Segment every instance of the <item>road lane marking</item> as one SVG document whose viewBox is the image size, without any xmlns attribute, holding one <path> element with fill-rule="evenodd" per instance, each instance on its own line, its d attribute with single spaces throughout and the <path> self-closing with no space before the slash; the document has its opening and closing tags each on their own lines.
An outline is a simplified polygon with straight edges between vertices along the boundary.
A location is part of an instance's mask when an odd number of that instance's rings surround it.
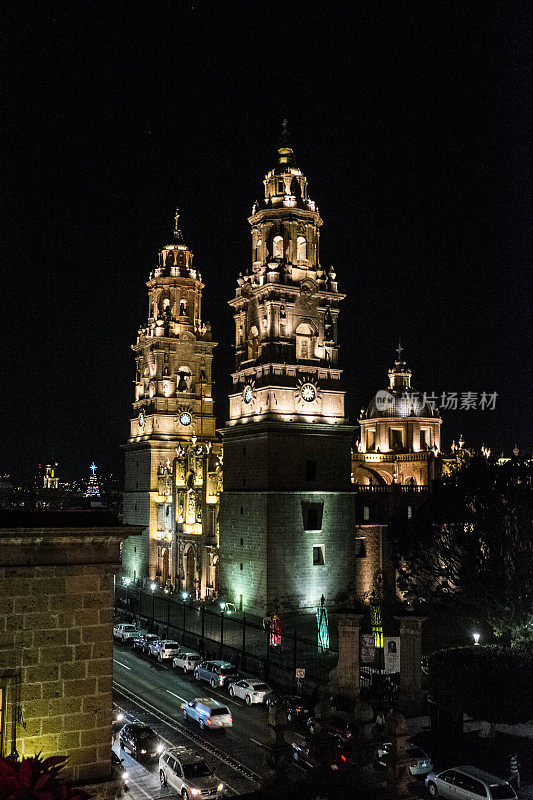
<svg viewBox="0 0 533 800">
<path fill-rule="evenodd" d="M 140 790 L 148 799 L 149 800 L 153 800 L 153 795 L 148 794 L 133 778 L 130 778 L 128 782 L 130 782 L 134 784 L 136 788 Z"/>
<path fill-rule="evenodd" d="M 189 702 L 186 699 L 167 689 L 165 691 L 183 702 L 185 703 Z"/>
<path fill-rule="evenodd" d="M 131 671 L 131 668 L 128 666 L 117 660 L 113 658 L 113 661 L 126 669 L 130 671 Z"/>
<path fill-rule="evenodd" d="M 253 738 L 250 737 L 250 741 L 261 747 L 265 746 L 264 745 L 264 743 L 262 743 Z"/>
</svg>

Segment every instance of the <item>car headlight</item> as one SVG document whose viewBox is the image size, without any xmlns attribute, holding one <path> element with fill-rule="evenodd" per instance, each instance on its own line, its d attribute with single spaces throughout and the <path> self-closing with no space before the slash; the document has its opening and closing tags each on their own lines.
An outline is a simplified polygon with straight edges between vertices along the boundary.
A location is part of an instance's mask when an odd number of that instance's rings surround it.
<svg viewBox="0 0 533 800">
<path fill-rule="evenodd" d="M 195 796 L 197 796 L 201 794 L 201 790 L 200 790 L 196 788 L 191 788 L 191 794 Z"/>
<path fill-rule="evenodd" d="M 164 749 L 164 745 L 163 744 L 159 744 L 157 747 L 157 753 L 162 753 Z"/>
<path fill-rule="evenodd" d="M 224 787 L 223 783 L 219 783 L 217 787 L 217 791 L 221 792 L 224 788 Z"/>
<path fill-rule="evenodd" d="M 146 754 L 146 749 L 141 749 L 141 754 Z"/>
<path fill-rule="evenodd" d="M 129 777 L 129 773 L 128 771 L 124 771 L 122 774 L 122 778 L 125 782 Z"/>
</svg>

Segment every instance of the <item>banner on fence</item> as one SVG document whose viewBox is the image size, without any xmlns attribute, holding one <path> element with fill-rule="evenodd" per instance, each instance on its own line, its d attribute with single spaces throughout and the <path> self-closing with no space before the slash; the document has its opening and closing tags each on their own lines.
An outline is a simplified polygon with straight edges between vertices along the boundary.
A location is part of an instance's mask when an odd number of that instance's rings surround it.
<svg viewBox="0 0 533 800">
<path fill-rule="evenodd" d="M 389 673 L 400 672 L 400 636 L 390 637 L 384 636 L 384 661 L 385 671 Z"/>
</svg>

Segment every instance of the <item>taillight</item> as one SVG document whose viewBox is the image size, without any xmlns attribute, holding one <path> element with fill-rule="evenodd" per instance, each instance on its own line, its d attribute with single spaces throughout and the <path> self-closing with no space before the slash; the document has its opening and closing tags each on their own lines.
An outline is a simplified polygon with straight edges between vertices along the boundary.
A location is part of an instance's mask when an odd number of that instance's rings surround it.
<svg viewBox="0 0 533 800">
<path fill-rule="evenodd" d="M 341 760 L 345 762 L 347 761 L 346 756 L 343 754 L 341 754 Z"/>
<path fill-rule="evenodd" d="M 207 722 L 208 725 L 211 725 L 212 723 L 211 719 L 208 719 Z"/>
<path fill-rule="evenodd" d="M 258 692 L 254 691 L 254 696 L 257 696 L 258 694 Z"/>
<path fill-rule="evenodd" d="M 233 717 L 230 716 L 230 722 L 233 722 Z"/>
</svg>

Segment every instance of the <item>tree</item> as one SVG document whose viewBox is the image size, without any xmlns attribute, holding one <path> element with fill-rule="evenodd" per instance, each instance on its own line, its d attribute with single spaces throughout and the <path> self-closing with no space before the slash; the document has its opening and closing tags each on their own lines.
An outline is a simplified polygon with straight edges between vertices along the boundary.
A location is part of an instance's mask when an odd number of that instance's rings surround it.
<svg viewBox="0 0 533 800">
<path fill-rule="evenodd" d="M 398 562 L 400 588 L 418 599 L 428 601 L 451 599 L 474 617 L 482 618 L 490 624 L 495 635 L 504 637 L 512 644 L 518 644 L 533 637 L 533 540 L 531 528 L 531 512 L 533 463 L 514 459 L 502 465 L 479 456 L 467 460 L 452 473 L 440 481 L 411 520 L 396 521 L 391 529 Z"/>
<path fill-rule="evenodd" d="M 81 789 L 71 788 L 61 781 L 58 776 L 66 761 L 64 756 L 55 756 L 44 759 L 39 755 L 18 761 L 13 755 L 0 760 L 0 800 L 88 800 L 89 795 Z"/>
<path fill-rule="evenodd" d="M 530 719 L 533 702 L 533 684 L 530 679 L 533 665 L 533 657 L 525 652 L 497 646 L 470 646 L 439 651 L 432 654 L 428 660 L 428 670 L 430 693 L 433 700 L 445 708 L 466 713 L 479 720 L 512 724 Z"/>
</svg>

